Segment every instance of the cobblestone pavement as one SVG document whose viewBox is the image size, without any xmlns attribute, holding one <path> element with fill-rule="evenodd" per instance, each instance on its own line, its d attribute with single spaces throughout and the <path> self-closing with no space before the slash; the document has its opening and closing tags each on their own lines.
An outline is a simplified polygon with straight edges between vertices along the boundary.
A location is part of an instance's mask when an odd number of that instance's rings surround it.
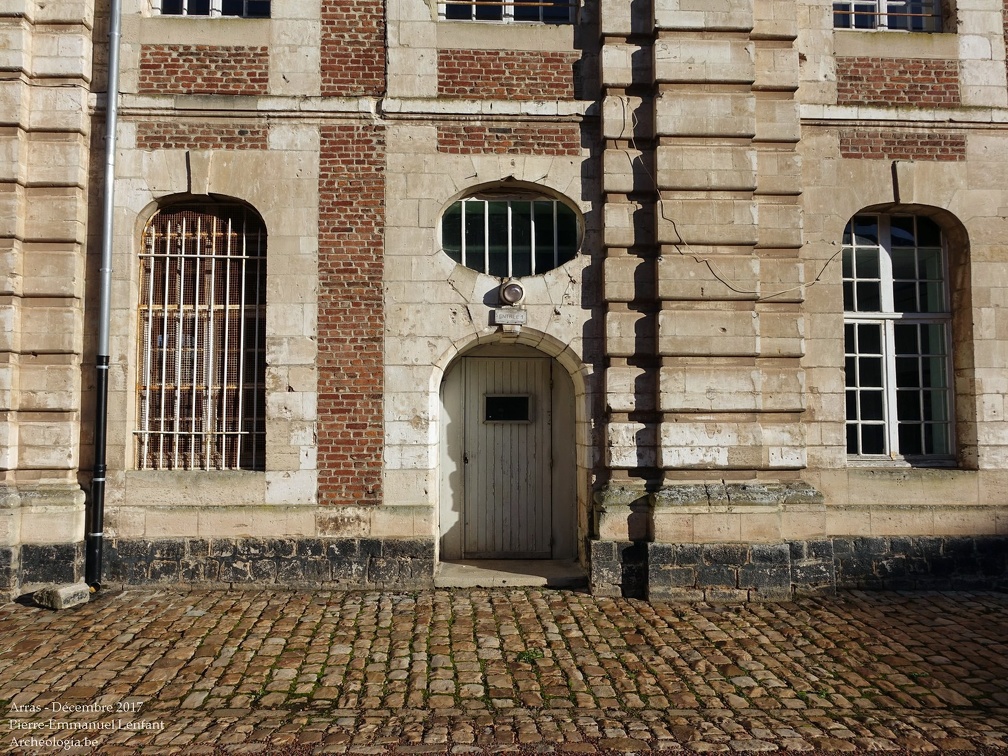
<svg viewBox="0 0 1008 756">
<path fill-rule="evenodd" d="M 15 604 L 0 606 L 0 749 L 10 753 L 460 753 L 652 753 L 808 751 L 1008 752 L 1008 594 L 845 594 L 796 602 L 722 606 L 598 598 L 580 592 L 518 589 L 378 593 L 257 590 L 106 591 L 81 608 L 57 612 Z"/>
</svg>

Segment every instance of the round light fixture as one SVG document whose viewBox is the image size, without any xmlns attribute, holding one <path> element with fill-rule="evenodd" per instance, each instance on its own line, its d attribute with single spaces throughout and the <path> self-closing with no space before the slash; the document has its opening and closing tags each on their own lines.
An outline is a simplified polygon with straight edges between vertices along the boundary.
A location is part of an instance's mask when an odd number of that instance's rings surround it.
<svg viewBox="0 0 1008 756">
<path fill-rule="evenodd" d="M 502 304 L 512 306 L 519 304 L 523 299 L 525 294 L 524 289 L 521 284 L 517 279 L 507 279 L 501 285 L 499 289 L 499 298 Z"/>
</svg>

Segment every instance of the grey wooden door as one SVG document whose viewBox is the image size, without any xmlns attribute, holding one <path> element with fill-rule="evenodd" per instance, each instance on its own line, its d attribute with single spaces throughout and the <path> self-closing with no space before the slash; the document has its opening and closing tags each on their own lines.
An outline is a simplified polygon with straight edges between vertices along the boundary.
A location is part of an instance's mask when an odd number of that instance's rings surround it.
<svg viewBox="0 0 1008 756">
<path fill-rule="evenodd" d="M 547 358 L 472 358 L 465 359 L 463 398 L 463 434 L 464 497 L 462 516 L 464 558 L 550 558 L 552 546 L 552 453 L 551 360 Z"/>
</svg>

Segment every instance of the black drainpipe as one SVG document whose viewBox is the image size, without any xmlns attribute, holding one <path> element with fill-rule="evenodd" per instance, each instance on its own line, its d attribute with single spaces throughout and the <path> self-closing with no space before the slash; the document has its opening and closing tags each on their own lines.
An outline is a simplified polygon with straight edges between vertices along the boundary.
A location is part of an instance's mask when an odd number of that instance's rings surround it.
<svg viewBox="0 0 1008 756">
<path fill-rule="evenodd" d="M 121 0 L 110 0 L 109 15 L 109 38 L 106 106 L 106 122 L 104 192 L 99 300 L 99 325 L 96 355 L 96 388 L 94 446 L 94 462 L 89 510 L 87 516 L 85 547 L 85 580 L 94 592 L 100 588 L 102 569 L 103 531 L 106 476 L 106 452 L 110 326 L 115 172 L 117 137 L 119 75 L 119 52 L 121 32 Z"/>
</svg>

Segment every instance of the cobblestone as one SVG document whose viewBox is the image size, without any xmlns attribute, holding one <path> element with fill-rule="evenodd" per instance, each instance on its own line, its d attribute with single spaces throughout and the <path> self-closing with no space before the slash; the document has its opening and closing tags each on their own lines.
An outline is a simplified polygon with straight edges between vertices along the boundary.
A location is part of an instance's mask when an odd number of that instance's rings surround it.
<svg viewBox="0 0 1008 756">
<path fill-rule="evenodd" d="M 84 606 L 60 612 L 14 604 L 0 607 L 0 750 L 12 753 L 111 753 L 572 754 L 828 752 L 1008 753 L 1008 594 L 942 594 L 850 593 L 789 603 L 726 605 L 671 603 L 593 597 L 579 592 L 518 589 L 384 593 L 253 590 L 128 591 L 103 593 Z"/>
</svg>

